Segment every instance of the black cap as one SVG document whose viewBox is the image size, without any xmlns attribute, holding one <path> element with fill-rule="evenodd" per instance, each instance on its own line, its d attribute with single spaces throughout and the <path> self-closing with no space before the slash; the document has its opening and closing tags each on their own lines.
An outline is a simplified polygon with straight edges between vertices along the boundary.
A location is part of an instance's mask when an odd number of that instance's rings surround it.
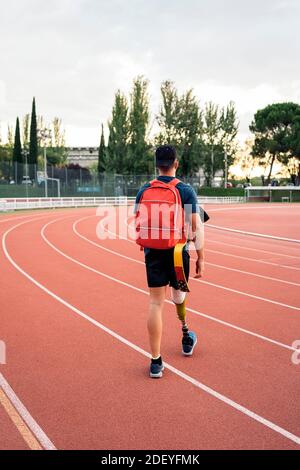
<svg viewBox="0 0 300 470">
<path fill-rule="evenodd" d="M 159 167 L 164 167 L 168 168 L 169 167 L 173 164 L 177 157 L 176 151 L 174 147 L 169 145 L 162 145 L 157 148 L 155 153 L 156 157 L 156 166 Z"/>
</svg>

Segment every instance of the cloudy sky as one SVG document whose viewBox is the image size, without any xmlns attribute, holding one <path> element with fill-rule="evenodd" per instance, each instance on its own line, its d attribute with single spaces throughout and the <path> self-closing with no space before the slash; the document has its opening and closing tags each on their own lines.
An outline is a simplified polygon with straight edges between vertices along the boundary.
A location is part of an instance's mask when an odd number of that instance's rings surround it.
<svg viewBox="0 0 300 470">
<path fill-rule="evenodd" d="M 67 132 L 67 145 L 98 145 L 100 122 L 108 123 L 114 95 L 118 87 L 128 94 L 134 77 L 143 74 L 150 82 L 152 120 L 159 107 L 161 81 L 172 78 L 181 92 L 192 86 L 202 104 L 211 99 L 223 106 L 231 100 L 235 101 L 240 119 L 240 139 L 245 138 L 254 112 L 268 103 L 287 100 L 300 101 L 300 62 L 299 58 L 300 0 L 83 0 L 0 0 L 0 119 L 3 135 L 8 123 L 13 123 L 17 115 L 21 116 L 30 111 L 32 96 L 36 96 L 38 112 L 50 120 L 55 116 L 61 117 Z"/>
</svg>

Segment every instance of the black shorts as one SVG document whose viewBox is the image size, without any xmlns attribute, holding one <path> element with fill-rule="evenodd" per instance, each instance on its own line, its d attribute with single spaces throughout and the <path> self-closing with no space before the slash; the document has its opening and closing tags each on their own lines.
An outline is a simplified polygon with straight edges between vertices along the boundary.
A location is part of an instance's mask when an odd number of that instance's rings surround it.
<svg viewBox="0 0 300 470">
<path fill-rule="evenodd" d="M 148 287 L 161 287 L 169 285 L 175 289 L 179 289 L 176 277 L 174 266 L 174 261 L 173 257 L 174 253 L 174 248 L 165 250 L 148 249 L 145 255 L 145 260 L 147 277 Z M 183 264 L 186 278 L 188 281 L 190 266 L 190 256 L 188 250 L 185 249 L 183 252 Z"/>
</svg>

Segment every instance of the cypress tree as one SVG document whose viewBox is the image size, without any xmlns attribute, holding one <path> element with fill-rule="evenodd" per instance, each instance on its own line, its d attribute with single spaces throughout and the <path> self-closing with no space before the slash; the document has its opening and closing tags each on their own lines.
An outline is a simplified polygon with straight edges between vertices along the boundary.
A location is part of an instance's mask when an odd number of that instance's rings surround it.
<svg viewBox="0 0 300 470">
<path fill-rule="evenodd" d="M 109 136 L 107 150 L 106 170 L 113 173 L 122 174 L 128 173 L 127 166 L 129 129 L 128 112 L 128 103 L 126 97 L 118 90 L 115 96 L 115 101 L 113 106 L 111 119 L 108 123 L 109 131 Z"/>
<path fill-rule="evenodd" d="M 104 135 L 104 130 L 103 125 L 102 123 L 101 128 L 102 129 L 101 136 L 99 149 L 98 156 L 98 173 L 100 174 L 104 172 L 105 170 L 105 163 L 106 151 Z"/>
<path fill-rule="evenodd" d="M 149 120 L 150 116 L 149 111 L 148 82 L 141 76 L 134 80 L 131 96 L 131 107 L 129 117 L 130 130 L 129 161 L 129 168 L 136 174 L 147 174 L 151 171 L 153 171 L 153 159 L 150 153 L 150 147 L 147 141 L 147 136 L 149 125 Z"/>
<path fill-rule="evenodd" d="M 37 124 L 36 107 L 35 98 L 33 98 L 31 118 L 30 133 L 29 158 L 28 156 L 29 170 L 29 174 L 31 179 L 34 180 L 36 179 L 36 174 L 38 154 L 38 147 L 37 128 Z"/>
<path fill-rule="evenodd" d="M 18 183 L 22 182 L 23 174 L 23 162 L 22 149 L 20 135 L 20 126 L 19 119 L 17 116 L 16 125 L 14 142 L 13 155 L 13 168 L 14 180 Z"/>
</svg>

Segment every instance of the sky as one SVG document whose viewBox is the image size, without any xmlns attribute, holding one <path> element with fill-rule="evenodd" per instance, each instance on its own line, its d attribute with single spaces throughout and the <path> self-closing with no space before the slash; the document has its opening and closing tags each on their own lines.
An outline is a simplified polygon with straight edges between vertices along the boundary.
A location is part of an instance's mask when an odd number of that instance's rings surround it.
<svg viewBox="0 0 300 470">
<path fill-rule="evenodd" d="M 142 74 L 148 79 L 151 104 L 151 122 L 155 122 L 160 103 L 160 83 L 166 79 L 173 80 L 181 93 L 192 87 L 202 106 L 211 100 L 223 106 L 231 100 L 235 102 L 240 122 L 239 140 L 243 141 L 249 134 L 249 125 L 256 110 L 274 102 L 287 101 L 300 102 L 300 38 L 300 0 L 69 0 L 0 0 L 0 122 L 4 138 L 8 122 L 14 124 L 17 115 L 21 117 L 31 110 L 32 97 L 36 96 L 37 112 L 50 121 L 56 116 L 60 117 L 66 130 L 66 145 L 71 146 L 95 146 L 99 144 L 101 122 L 107 128 L 115 93 L 119 89 L 129 94 L 133 79 Z"/>
</svg>

